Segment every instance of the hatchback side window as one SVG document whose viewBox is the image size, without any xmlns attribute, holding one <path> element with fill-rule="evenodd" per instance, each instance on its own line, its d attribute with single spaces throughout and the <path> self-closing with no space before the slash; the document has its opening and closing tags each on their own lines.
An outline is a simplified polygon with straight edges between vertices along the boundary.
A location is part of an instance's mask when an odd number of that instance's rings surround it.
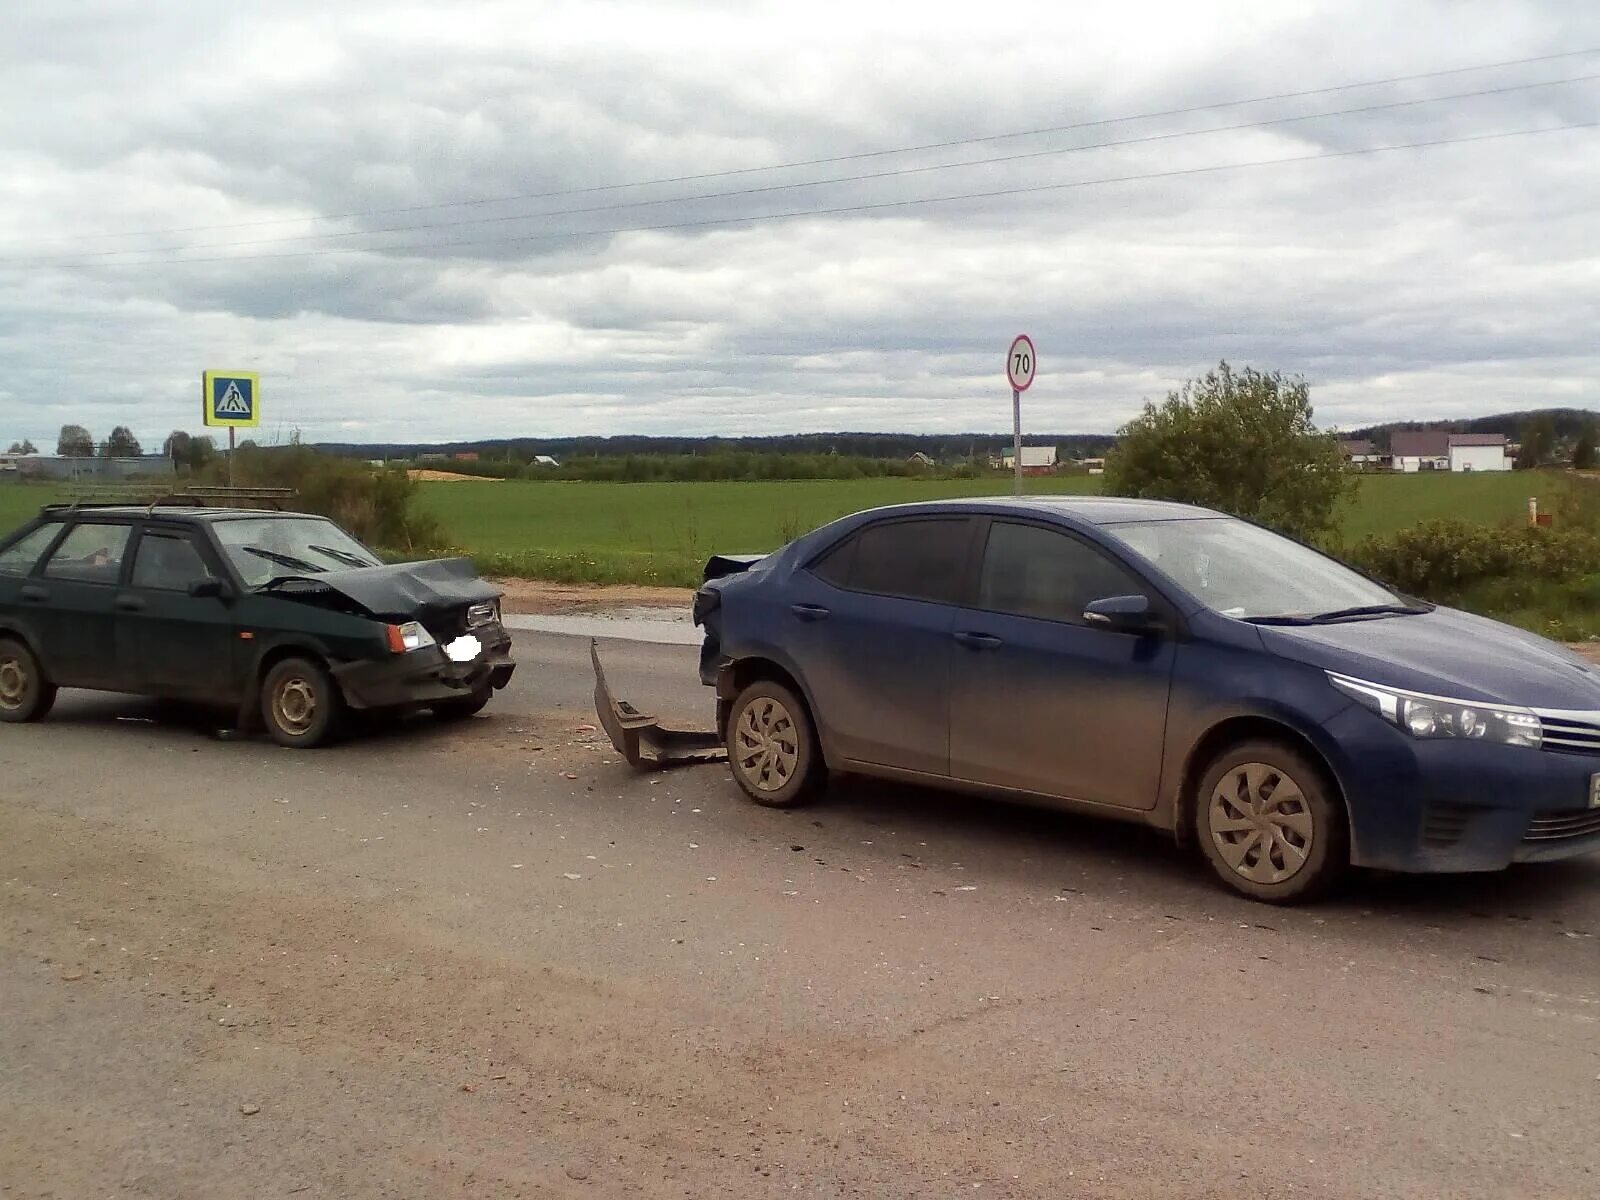
<svg viewBox="0 0 1600 1200">
<path fill-rule="evenodd" d="M 868 526 L 857 535 L 849 568 L 849 586 L 852 590 L 953 604 L 960 598 L 972 521 L 962 518 L 893 520 Z"/>
<path fill-rule="evenodd" d="M 130 525 L 81 522 L 74 526 L 51 556 L 43 572 L 48 578 L 112 584 L 119 580 L 124 552 L 131 532 Z"/>
<path fill-rule="evenodd" d="M 44 551 L 62 529 L 59 523 L 49 523 L 30 532 L 0 551 L 0 574 L 28 575 Z"/>
<path fill-rule="evenodd" d="M 997 521 L 991 526 L 981 572 L 979 606 L 989 611 L 1081 624 L 1085 607 L 1094 600 L 1112 596 L 1148 593 L 1148 588 L 1124 568 L 1094 548 L 1065 534 L 1036 526 Z"/>
<path fill-rule="evenodd" d="M 132 580 L 133 587 L 164 590 L 185 591 L 195 582 L 213 577 L 213 573 L 208 567 L 191 538 L 181 534 L 161 532 L 146 532 L 136 546 Z"/>
</svg>

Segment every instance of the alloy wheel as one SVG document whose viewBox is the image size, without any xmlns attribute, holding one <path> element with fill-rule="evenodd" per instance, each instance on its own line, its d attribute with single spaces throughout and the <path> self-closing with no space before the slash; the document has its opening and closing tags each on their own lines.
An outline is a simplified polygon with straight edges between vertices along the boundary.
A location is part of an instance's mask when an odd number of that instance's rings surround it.
<svg viewBox="0 0 1600 1200">
<path fill-rule="evenodd" d="M 1218 782 L 1209 801 L 1208 825 L 1215 847 L 1225 863 L 1238 875 L 1257 884 L 1279 884 L 1295 876 L 1308 861 L 1316 832 L 1312 810 L 1300 786 L 1280 768 L 1251 761 L 1229 769 Z"/>
<path fill-rule="evenodd" d="M 735 733 L 735 757 L 738 768 L 753 787 L 762 792 L 779 792 L 793 777 L 799 760 L 799 738 L 793 717 L 782 703 L 764 695 L 751 702 L 740 715 Z"/>
</svg>

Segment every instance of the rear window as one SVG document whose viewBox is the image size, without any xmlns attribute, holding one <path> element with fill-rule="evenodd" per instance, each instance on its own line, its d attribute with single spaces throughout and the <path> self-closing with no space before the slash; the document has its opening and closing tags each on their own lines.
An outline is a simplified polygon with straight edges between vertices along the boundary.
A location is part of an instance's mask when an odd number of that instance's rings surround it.
<svg viewBox="0 0 1600 1200">
<path fill-rule="evenodd" d="M 52 523 L 41 526 L 25 535 L 0 552 L 0 574 L 23 575 L 29 574 L 41 555 L 61 530 L 60 524 Z"/>
<path fill-rule="evenodd" d="M 47 577 L 88 582 L 114 584 L 120 580 L 123 556 L 131 531 L 130 525 L 80 522 L 74 526 L 52 555 L 43 572 Z"/>
<path fill-rule="evenodd" d="M 812 566 L 813 573 L 841 588 L 890 596 L 950 603 L 959 599 L 972 522 L 962 517 L 886 522 L 870 525 Z"/>
</svg>

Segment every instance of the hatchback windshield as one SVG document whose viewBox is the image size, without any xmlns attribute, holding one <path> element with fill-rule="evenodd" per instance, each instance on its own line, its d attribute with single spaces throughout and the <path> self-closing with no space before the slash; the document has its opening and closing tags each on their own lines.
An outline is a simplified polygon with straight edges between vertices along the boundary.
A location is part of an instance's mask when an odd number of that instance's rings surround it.
<svg viewBox="0 0 1600 1200">
<path fill-rule="evenodd" d="M 1405 606 L 1405 600 L 1358 573 L 1295 542 L 1232 517 L 1119 524 L 1109 530 L 1214 611 L 1233 618 L 1304 617 L 1370 607 Z"/>
<path fill-rule="evenodd" d="M 306 517 L 267 517 L 217 521 L 215 528 L 221 546 L 247 587 L 259 587 L 278 578 L 381 565 L 371 552 L 330 521 Z"/>
</svg>

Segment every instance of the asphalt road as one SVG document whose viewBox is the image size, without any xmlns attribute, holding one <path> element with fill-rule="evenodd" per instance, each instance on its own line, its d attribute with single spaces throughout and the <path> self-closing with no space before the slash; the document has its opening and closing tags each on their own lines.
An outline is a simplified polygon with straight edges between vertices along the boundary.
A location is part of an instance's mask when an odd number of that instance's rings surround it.
<svg viewBox="0 0 1600 1200">
<path fill-rule="evenodd" d="M 1233 898 L 1163 838 L 1134 828 L 852 780 L 801 812 L 770 812 L 741 801 L 722 766 L 635 775 L 590 731 L 588 646 L 579 638 L 519 633 L 520 674 L 482 717 L 451 730 L 420 720 L 322 752 L 297 753 L 164 719 L 141 701 L 71 694 L 42 726 L 0 728 L 0 1197 L 579 1196 L 1596 1197 L 1600 1184 L 1600 858 L 1483 877 L 1365 878 L 1323 907 L 1280 911 Z M 607 662 L 617 692 L 676 716 L 706 711 L 689 647 L 610 643 Z"/>
</svg>

